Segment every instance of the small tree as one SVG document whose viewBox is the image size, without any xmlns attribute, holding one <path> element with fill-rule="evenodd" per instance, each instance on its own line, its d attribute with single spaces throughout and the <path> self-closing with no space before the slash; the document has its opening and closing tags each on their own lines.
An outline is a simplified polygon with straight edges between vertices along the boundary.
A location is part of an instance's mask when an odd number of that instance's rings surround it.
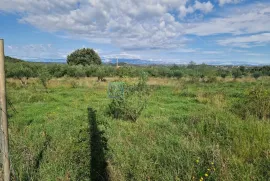
<svg viewBox="0 0 270 181">
<path fill-rule="evenodd" d="M 118 84 L 122 87 L 121 88 L 117 87 L 110 89 L 109 90 L 109 94 L 113 95 L 112 96 L 112 100 L 110 104 L 108 106 L 108 113 L 115 118 L 120 119 L 135 121 L 136 121 L 141 114 L 146 105 L 149 94 L 149 89 L 147 83 L 146 85 L 147 79 L 148 77 L 146 73 L 142 72 L 140 76 L 139 81 L 137 84 L 133 85 L 129 85 L 125 83 L 121 84 Z M 114 91 L 116 90 L 121 90 L 120 94 L 119 91 Z"/>
<path fill-rule="evenodd" d="M 106 73 L 104 69 L 105 68 L 99 67 L 96 72 L 96 74 L 98 78 L 98 80 L 96 81 L 101 82 L 106 82 L 106 79 L 104 78 L 106 75 Z"/>
<path fill-rule="evenodd" d="M 183 73 L 179 70 L 175 70 L 173 74 L 174 74 L 174 78 L 175 76 L 178 80 L 179 79 L 183 77 Z"/>
<path fill-rule="evenodd" d="M 227 74 L 226 73 L 221 73 L 220 77 L 221 76 L 224 80 L 227 76 Z"/>
<path fill-rule="evenodd" d="M 82 48 L 84 49 L 79 49 L 75 51 L 69 55 L 68 55 L 67 59 L 67 63 L 70 65 L 84 65 L 82 66 L 95 64 L 100 65 L 101 63 L 101 59 L 97 53 L 92 49 L 88 48 Z"/>
<path fill-rule="evenodd" d="M 32 76 L 33 72 L 31 68 L 28 67 L 23 65 L 24 64 L 21 64 L 13 68 L 10 73 L 11 75 L 12 76 L 20 80 L 22 85 L 24 86 L 28 84 L 27 83 L 28 79 Z"/>
<path fill-rule="evenodd" d="M 242 73 L 239 69 L 235 69 L 232 71 L 232 75 L 234 79 L 241 78 L 242 74 Z"/>
<path fill-rule="evenodd" d="M 261 73 L 259 72 L 254 72 L 253 75 L 254 78 L 257 79 L 261 76 Z"/>
<path fill-rule="evenodd" d="M 47 84 L 50 79 L 51 79 L 51 75 L 48 70 L 47 67 L 44 67 L 44 68 L 40 70 L 39 75 L 39 79 L 41 83 L 46 90 L 46 92 L 48 92 L 47 88 Z"/>
</svg>

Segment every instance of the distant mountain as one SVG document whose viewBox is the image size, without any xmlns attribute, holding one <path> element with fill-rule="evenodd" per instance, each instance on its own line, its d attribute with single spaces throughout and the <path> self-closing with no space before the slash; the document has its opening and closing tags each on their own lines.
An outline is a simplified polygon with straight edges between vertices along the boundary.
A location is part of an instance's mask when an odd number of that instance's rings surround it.
<svg viewBox="0 0 270 181">
<path fill-rule="evenodd" d="M 27 59 L 28 62 L 33 62 L 48 63 L 57 63 L 66 64 L 66 59 L 61 58 L 57 59 L 54 59 L 50 58 L 52 59 L 46 58 L 43 59 L 39 58 L 41 59 L 37 58 L 32 58 L 34 59 Z"/>
<path fill-rule="evenodd" d="M 166 64 L 166 63 L 158 61 L 143 60 L 141 59 L 118 59 L 118 63 L 120 64 L 127 63 L 125 64 L 140 65 L 152 65 L 157 64 L 161 65 L 162 64 Z M 109 59 L 104 60 L 103 58 L 103 62 L 107 64 L 116 64 L 117 62 L 117 60 L 115 59 L 111 59 L 107 60 Z"/>
</svg>

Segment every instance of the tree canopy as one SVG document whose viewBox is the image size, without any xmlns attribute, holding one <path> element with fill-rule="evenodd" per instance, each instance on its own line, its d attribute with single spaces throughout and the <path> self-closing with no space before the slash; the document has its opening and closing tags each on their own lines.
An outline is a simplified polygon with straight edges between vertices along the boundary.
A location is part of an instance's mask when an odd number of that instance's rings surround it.
<svg viewBox="0 0 270 181">
<path fill-rule="evenodd" d="M 92 64 L 100 65 L 101 63 L 101 59 L 97 53 L 92 49 L 88 48 L 82 48 L 84 49 L 79 49 L 73 52 L 69 55 L 68 55 L 67 59 L 67 63 L 70 65 L 94 65 Z"/>
</svg>

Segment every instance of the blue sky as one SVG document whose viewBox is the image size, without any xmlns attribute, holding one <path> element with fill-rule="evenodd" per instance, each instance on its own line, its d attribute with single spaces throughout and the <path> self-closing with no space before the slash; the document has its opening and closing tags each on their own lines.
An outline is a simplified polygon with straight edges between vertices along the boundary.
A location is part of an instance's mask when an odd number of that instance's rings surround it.
<svg viewBox="0 0 270 181">
<path fill-rule="evenodd" d="M 170 0 L 82 0 L 45 0 L 41 1 L 31 0 L 0 0 L 0 38 L 5 39 L 5 54 L 11 56 L 29 60 L 56 59 L 65 59 L 68 54 L 78 48 L 89 47 L 98 52 L 104 61 L 108 61 L 117 58 L 139 59 L 169 63 L 185 64 L 191 61 L 198 63 L 231 64 L 237 63 L 264 64 L 270 64 L 270 0 L 260 0 L 256 1 L 250 0 Z"/>
</svg>

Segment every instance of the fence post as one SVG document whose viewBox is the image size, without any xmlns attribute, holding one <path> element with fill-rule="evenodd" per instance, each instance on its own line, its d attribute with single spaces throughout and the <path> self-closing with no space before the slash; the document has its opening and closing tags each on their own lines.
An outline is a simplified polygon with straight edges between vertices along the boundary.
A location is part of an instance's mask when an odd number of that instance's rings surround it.
<svg viewBox="0 0 270 181">
<path fill-rule="evenodd" d="M 3 159 L 4 177 L 4 181 L 10 181 L 10 165 L 8 147 L 8 128 L 7 113 L 6 94 L 6 86 L 5 77 L 4 58 L 4 40 L 2 39 L 0 39 L 0 92 L 1 112 L 1 118 L 2 123 L 1 127 L 2 135 L 2 149 Z"/>
</svg>

